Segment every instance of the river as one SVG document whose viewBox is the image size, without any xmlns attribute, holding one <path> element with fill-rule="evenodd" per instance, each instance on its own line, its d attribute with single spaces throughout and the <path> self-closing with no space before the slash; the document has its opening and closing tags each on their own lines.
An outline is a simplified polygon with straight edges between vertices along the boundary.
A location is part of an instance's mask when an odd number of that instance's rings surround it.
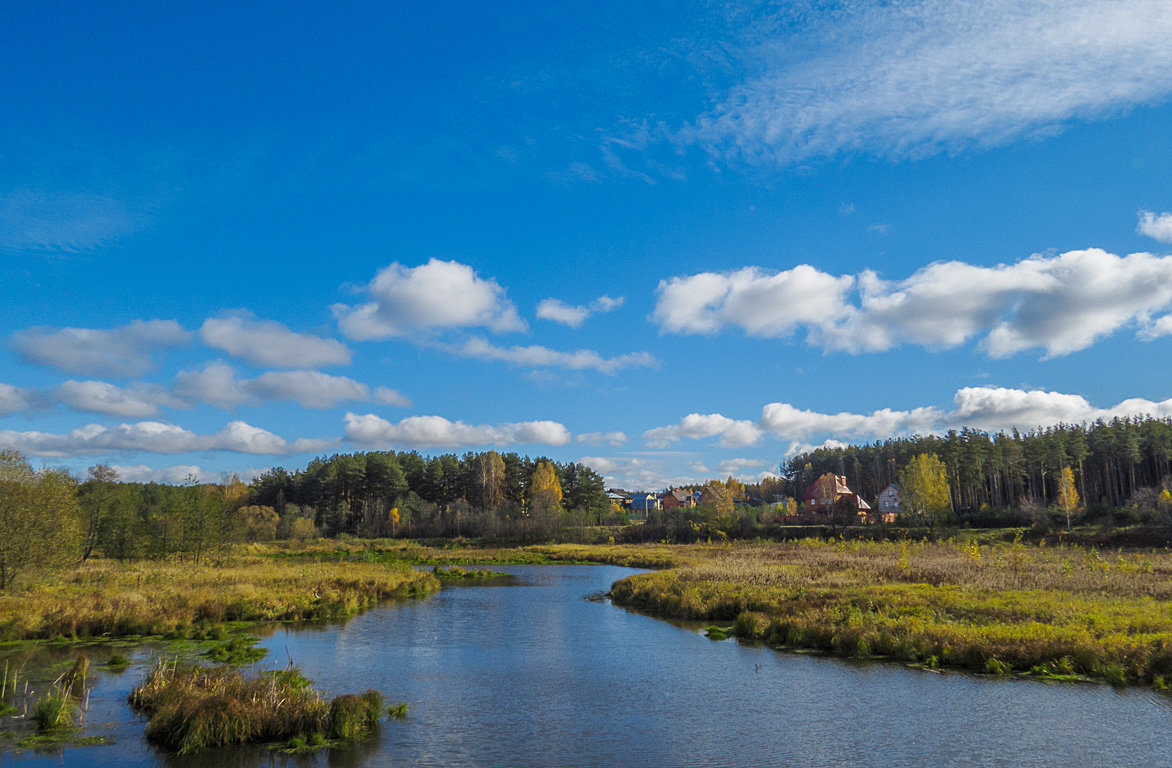
<svg viewBox="0 0 1172 768">
<path fill-rule="evenodd" d="M 386 605 L 339 625 L 277 629 L 261 641 L 270 652 L 258 667 L 283 666 L 291 657 L 326 695 L 378 688 L 392 701 L 410 704 L 407 719 L 383 724 L 377 739 L 352 747 L 293 757 L 260 748 L 222 750 L 185 758 L 160 754 L 141 740 L 143 723 L 126 707 L 125 698 L 149 665 L 144 651 L 123 675 L 101 674 L 91 694 L 87 733 L 108 735 L 115 744 L 67 749 L 62 754 L 4 753 L 0 762 L 21 765 L 218 767 L 223 766 L 479 766 L 492 767 L 867 766 L 901 768 L 958 766 L 1172 766 L 1172 697 L 1147 690 L 986 678 L 957 673 L 937 674 L 885 663 L 852 663 L 810 655 L 781 653 L 731 640 L 714 642 L 695 631 L 588 599 L 635 570 L 608 566 L 494 566 L 518 577 L 515 586 L 453 586 L 425 599 Z"/>
</svg>

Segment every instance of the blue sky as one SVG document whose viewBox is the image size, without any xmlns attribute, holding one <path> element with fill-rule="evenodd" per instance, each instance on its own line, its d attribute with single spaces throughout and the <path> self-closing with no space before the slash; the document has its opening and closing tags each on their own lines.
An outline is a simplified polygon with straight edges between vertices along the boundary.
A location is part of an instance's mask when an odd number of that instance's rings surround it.
<svg viewBox="0 0 1172 768">
<path fill-rule="evenodd" d="M 1172 11 L 1165 2 L 722 3 L 402 4 L 209 4 L 180 12 L 157 4 L 25 4 L 0 20 L 0 106 L 0 445 L 78 472 L 108 462 L 129 479 L 179 480 L 302 465 L 319 453 L 392 448 L 429 453 L 497 448 L 590 463 L 616 485 L 649 488 L 731 474 L 754 479 L 806 447 L 968 426 L 994 430 L 1140 413 L 1172 416 L 1172 47 Z"/>
</svg>

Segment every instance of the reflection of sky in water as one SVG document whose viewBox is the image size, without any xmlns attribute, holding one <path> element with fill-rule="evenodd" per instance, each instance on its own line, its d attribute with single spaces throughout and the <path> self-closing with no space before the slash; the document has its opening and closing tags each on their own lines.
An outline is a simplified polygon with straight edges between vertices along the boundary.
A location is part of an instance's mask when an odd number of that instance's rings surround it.
<svg viewBox="0 0 1172 768">
<path fill-rule="evenodd" d="M 520 586 L 459 586 L 421 600 L 388 606 L 339 625 L 275 632 L 263 641 L 270 651 L 262 667 L 284 666 L 288 654 L 326 693 L 357 692 L 372 686 L 411 706 L 407 720 L 383 725 L 379 741 L 307 757 L 290 758 L 264 750 L 232 750 L 189 759 L 163 758 L 141 745 L 141 721 L 117 727 L 118 746 L 66 751 L 64 765 L 289 766 L 753 766 L 1062 766 L 1081 765 L 1154 766 L 1168 763 L 1172 750 L 1172 700 L 1146 690 L 1116 691 L 1106 686 L 1046 684 L 914 671 L 890 664 L 851 664 L 815 656 L 783 654 L 730 641 L 713 643 L 699 634 L 583 597 L 634 571 L 617 567 L 498 566 L 521 577 Z M 95 694 L 98 705 L 125 716 L 124 697 L 138 676 L 133 672 L 107 679 Z M 17 763 L 62 765 L 59 757 L 28 755 Z"/>
</svg>

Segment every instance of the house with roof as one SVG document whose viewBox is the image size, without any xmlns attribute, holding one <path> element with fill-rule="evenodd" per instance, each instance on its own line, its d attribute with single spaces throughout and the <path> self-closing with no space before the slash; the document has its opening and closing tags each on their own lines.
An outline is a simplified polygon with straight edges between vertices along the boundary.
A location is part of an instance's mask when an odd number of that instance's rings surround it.
<svg viewBox="0 0 1172 768">
<path fill-rule="evenodd" d="M 650 511 L 661 509 L 662 507 L 659 494 L 647 492 L 633 492 L 630 494 L 631 500 L 629 510 L 632 518 L 645 521 Z"/>
<path fill-rule="evenodd" d="M 896 515 L 900 514 L 903 510 L 899 492 L 899 488 L 897 484 L 889 484 L 879 495 L 876 502 L 877 513 L 881 519 L 881 522 L 894 522 Z"/>
<path fill-rule="evenodd" d="M 690 508 L 696 506 L 697 498 L 692 492 L 681 489 L 673 489 L 664 493 L 661 498 L 662 509 L 683 508 Z"/>
<path fill-rule="evenodd" d="M 812 522 L 827 523 L 864 524 L 881 521 L 873 513 L 870 505 L 849 487 L 844 476 L 826 473 L 809 486 L 803 497 L 801 512 L 804 517 Z"/>
</svg>

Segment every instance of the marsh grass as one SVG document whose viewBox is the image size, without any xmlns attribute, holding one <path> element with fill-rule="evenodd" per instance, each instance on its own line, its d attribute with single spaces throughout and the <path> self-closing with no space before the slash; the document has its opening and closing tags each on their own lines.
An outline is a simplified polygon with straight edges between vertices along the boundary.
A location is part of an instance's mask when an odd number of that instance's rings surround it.
<svg viewBox="0 0 1172 768">
<path fill-rule="evenodd" d="M 440 588 L 436 577 L 401 564 L 314 561 L 243 556 L 230 563 L 213 566 L 196 566 L 190 563 L 149 561 L 130 563 L 89 560 L 51 582 L 44 582 L 0 596 L 0 639 L 11 641 L 42 638 L 67 640 L 148 636 L 175 638 L 214 635 L 216 626 L 227 622 L 314 621 L 345 619 L 388 599 L 424 595 Z"/>
<path fill-rule="evenodd" d="M 267 654 L 267 649 L 257 646 L 259 638 L 241 634 L 235 634 L 230 639 L 212 646 L 205 652 L 205 656 L 214 661 L 233 665 L 252 663 L 261 659 Z"/>
<path fill-rule="evenodd" d="M 128 697 L 132 708 L 148 716 L 146 738 L 163 749 L 185 754 L 233 744 L 258 743 L 282 744 L 293 752 L 365 738 L 374 733 L 383 714 L 383 694 L 372 689 L 358 695 L 344 694 L 327 703 L 296 667 L 250 677 L 238 670 L 161 661 L 142 683 Z"/>
<path fill-rule="evenodd" d="M 284 542 L 250 545 L 247 551 L 253 555 L 279 560 L 304 560 L 395 563 L 419 565 L 500 564 L 608 564 L 642 568 L 666 568 L 697 561 L 703 552 L 714 547 L 706 545 L 630 544 L 554 544 L 511 547 L 507 546 L 484 545 L 474 541 L 453 541 L 441 546 L 430 546 L 411 541 L 392 539 L 353 540 L 319 540 L 304 543 Z"/>
<path fill-rule="evenodd" d="M 615 602 L 667 617 L 733 622 L 736 635 L 787 647 L 813 649 L 848 657 L 877 657 L 999 674 L 1019 673 L 1147 684 L 1172 675 L 1172 555 L 1161 553 L 1122 554 L 1075 547 L 1036 547 L 1019 543 L 975 545 L 970 541 L 875 543 L 810 541 L 745 546 L 705 551 L 705 559 L 676 569 L 633 576 L 615 583 L 611 594 Z"/>
</svg>

